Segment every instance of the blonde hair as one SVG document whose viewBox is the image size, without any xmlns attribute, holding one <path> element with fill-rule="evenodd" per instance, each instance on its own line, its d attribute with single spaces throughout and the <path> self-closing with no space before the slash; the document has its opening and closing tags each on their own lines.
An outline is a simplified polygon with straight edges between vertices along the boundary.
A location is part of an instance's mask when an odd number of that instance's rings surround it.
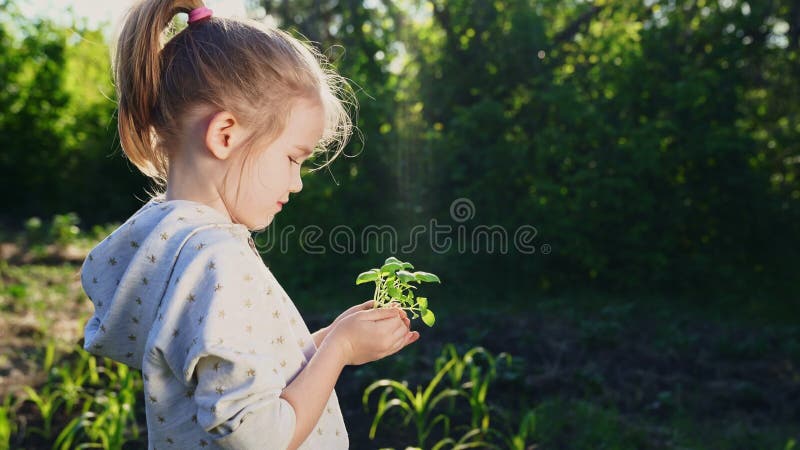
<svg viewBox="0 0 800 450">
<path fill-rule="evenodd" d="M 318 100 L 324 108 L 326 121 L 323 136 L 315 151 L 332 147 L 334 151 L 320 168 L 328 164 L 340 154 L 354 129 L 347 106 L 357 107 L 352 90 L 346 80 L 336 73 L 325 57 L 309 43 L 297 39 L 282 30 L 255 21 L 212 17 L 192 23 L 167 40 L 167 33 L 176 15 L 204 6 L 201 0 L 141 0 L 128 11 L 114 51 L 113 68 L 118 101 L 118 130 L 123 151 L 132 163 L 161 187 L 166 185 L 170 156 L 180 139 L 181 121 L 184 113 L 197 106 L 210 105 L 216 109 L 231 111 L 249 130 L 260 130 L 248 137 L 245 147 L 249 150 L 256 141 L 270 143 L 279 136 L 296 101 L 301 98 Z"/>
</svg>

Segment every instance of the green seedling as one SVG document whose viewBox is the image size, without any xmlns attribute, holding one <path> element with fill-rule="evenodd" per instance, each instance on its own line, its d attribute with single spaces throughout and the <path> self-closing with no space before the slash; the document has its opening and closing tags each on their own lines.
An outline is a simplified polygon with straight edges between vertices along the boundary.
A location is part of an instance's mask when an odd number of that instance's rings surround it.
<svg viewBox="0 0 800 450">
<path fill-rule="evenodd" d="M 511 450 L 525 450 L 533 447 L 533 440 L 536 429 L 536 417 L 534 409 L 529 409 L 522 418 L 517 431 L 514 431 L 512 427 L 508 424 L 511 420 L 506 421 L 506 427 L 511 430 L 507 433 L 503 433 L 493 428 L 489 429 L 489 433 L 497 436 L 503 442 L 504 448 Z"/>
<path fill-rule="evenodd" d="M 36 404 L 43 421 L 43 427 L 31 427 L 30 432 L 38 434 L 46 439 L 50 439 L 53 431 L 52 426 L 56 413 L 59 408 L 64 402 L 64 400 L 59 392 L 53 389 L 53 385 L 47 384 L 38 392 L 30 386 L 23 386 L 23 390 L 27 393 L 29 400 Z"/>
<path fill-rule="evenodd" d="M 417 434 L 417 444 L 419 448 L 426 448 L 425 442 L 440 422 L 443 427 L 445 437 L 450 435 L 450 419 L 447 415 L 439 413 L 432 417 L 435 413 L 437 404 L 447 398 L 460 395 L 458 390 L 448 388 L 436 390 L 442 379 L 453 367 L 458 361 L 454 359 L 442 366 L 425 388 L 418 385 L 415 392 L 408 387 L 406 382 L 388 379 L 377 380 L 366 388 L 362 397 L 362 404 L 368 408 L 370 395 L 374 390 L 382 390 L 378 400 L 377 411 L 370 429 L 369 439 L 374 439 L 379 424 L 387 411 L 397 407 L 402 411 L 403 425 L 407 426 L 413 419 Z"/>
<path fill-rule="evenodd" d="M 14 417 L 15 409 L 13 404 L 12 406 L 12 399 L 13 395 L 8 395 L 4 398 L 2 406 L 0 406 L 0 449 L 6 450 L 10 448 L 12 436 L 16 431 L 17 426 Z"/>
<path fill-rule="evenodd" d="M 426 297 L 415 297 L 413 290 L 418 287 L 409 283 L 435 282 L 440 283 L 439 277 L 431 273 L 418 271 L 414 272 L 408 271 L 415 269 L 411 263 L 401 261 L 394 257 L 388 257 L 380 268 L 374 268 L 360 274 L 356 280 L 355 285 L 371 282 L 375 282 L 375 290 L 373 298 L 375 302 L 374 308 L 386 307 L 393 301 L 398 303 L 401 309 L 409 311 L 414 319 L 421 317 L 422 321 L 431 328 L 435 322 L 435 315 L 428 307 L 428 301 Z"/>
</svg>

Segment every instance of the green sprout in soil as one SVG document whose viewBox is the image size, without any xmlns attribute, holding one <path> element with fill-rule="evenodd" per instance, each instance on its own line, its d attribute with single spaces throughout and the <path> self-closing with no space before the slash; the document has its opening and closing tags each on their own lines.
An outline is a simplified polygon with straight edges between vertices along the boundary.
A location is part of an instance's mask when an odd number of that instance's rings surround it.
<svg viewBox="0 0 800 450">
<path fill-rule="evenodd" d="M 400 308 L 409 311 L 412 315 L 412 320 L 420 317 L 424 323 L 430 327 L 434 325 L 435 315 L 428 307 L 427 297 L 415 297 L 413 290 L 418 287 L 409 283 L 435 282 L 440 283 L 440 279 L 434 274 L 420 271 L 411 272 L 406 269 L 415 269 L 411 263 L 401 261 L 394 257 L 388 257 L 380 268 L 374 268 L 360 274 L 357 278 L 355 284 L 357 285 L 375 281 L 374 308 L 387 307 L 393 301 L 400 304 Z"/>
</svg>

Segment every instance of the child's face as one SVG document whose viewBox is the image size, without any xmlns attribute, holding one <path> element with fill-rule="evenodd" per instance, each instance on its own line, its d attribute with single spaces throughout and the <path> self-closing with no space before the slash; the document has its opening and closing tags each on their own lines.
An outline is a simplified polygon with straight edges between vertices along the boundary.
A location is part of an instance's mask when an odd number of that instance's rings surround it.
<svg viewBox="0 0 800 450">
<path fill-rule="evenodd" d="M 289 201 L 289 194 L 299 192 L 302 188 L 300 173 L 301 165 L 321 139 L 324 129 L 324 110 L 319 103 L 303 100 L 296 104 L 290 115 L 283 133 L 265 149 L 253 149 L 250 157 L 242 167 L 241 161 L 236 161 L 228 178 L 227 192 L 235 195 L 237 184 L 241 183 L 238 201 L 234 198 L 227 204 L 234 205 L 234 214 L 238 220 L 252 230 L 260 230 L 266 228 L 282 208 L 281 204 Z M 233 174 L 234 168 L 241 168 L 241 172 Z"/>
</svg>

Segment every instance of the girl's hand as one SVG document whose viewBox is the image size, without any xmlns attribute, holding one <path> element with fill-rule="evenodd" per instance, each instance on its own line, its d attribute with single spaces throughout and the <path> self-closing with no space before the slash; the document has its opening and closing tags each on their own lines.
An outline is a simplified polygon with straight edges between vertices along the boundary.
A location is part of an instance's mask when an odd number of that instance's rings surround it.
<svg viewBox="0 0 800 450">
<path fill-rule="evenodd" d="M 327 346 L 328 342 L 339 351 L 344 364 L 351 365 L 359 365 L 374 361 L 395 353 L 407 345 L 419 339 L 419 333 L 409 331 L 407 323 L 408 319 L 403 317 L 403 311 L 396 307 L 359 310 L 344 317 L 333 325 L 329 334 L 325 340 Z"/>
<path fill-rule="evenodd" d="M 374 309 L 374 300 L 371 299 L 359 304 L 351 307 L 346 310 L 335 319 L 328 328 L 331 328 L 340 321 L 344 318 L 356 312 L 365 310 L 369 310 Z M 408 327 L 410 327 L 410 320 L 407 316 L 405 310 L 401 310 L 401 315 L 405 322 Z M 391 302 L 390 305 L 393 306 L 400 306 L 399 302 Z"/>
<path fill-rule="evenodd" d="M 349 308 L 342 313 L 331 323 L 330 327 L 332 327 L 340 321 L 346 317 L 354 313 L 362 310 L 366 310 L 373 309 L 374 300 L 367 300 L 366 302 L 353 306 Z"/>
<path fill-rule="evenodd" d="M 370 299 L 360 304 L 352 306 L 339 315 L 330 325 L 320 330 L 313 334 L 314 340 L 317 347 L 319 347 L 332 328 L 343 319 L 359 311 L 362 311 L 374 309 L 374 300 Z M 401 309 L 401 316 L 406 325 L 406 327 L 410 329 L 410 322 L 405 311 Z M 390 305 L 395 306 L 399 306 L 398 302 L 391 302 Z"/>
</svg>

